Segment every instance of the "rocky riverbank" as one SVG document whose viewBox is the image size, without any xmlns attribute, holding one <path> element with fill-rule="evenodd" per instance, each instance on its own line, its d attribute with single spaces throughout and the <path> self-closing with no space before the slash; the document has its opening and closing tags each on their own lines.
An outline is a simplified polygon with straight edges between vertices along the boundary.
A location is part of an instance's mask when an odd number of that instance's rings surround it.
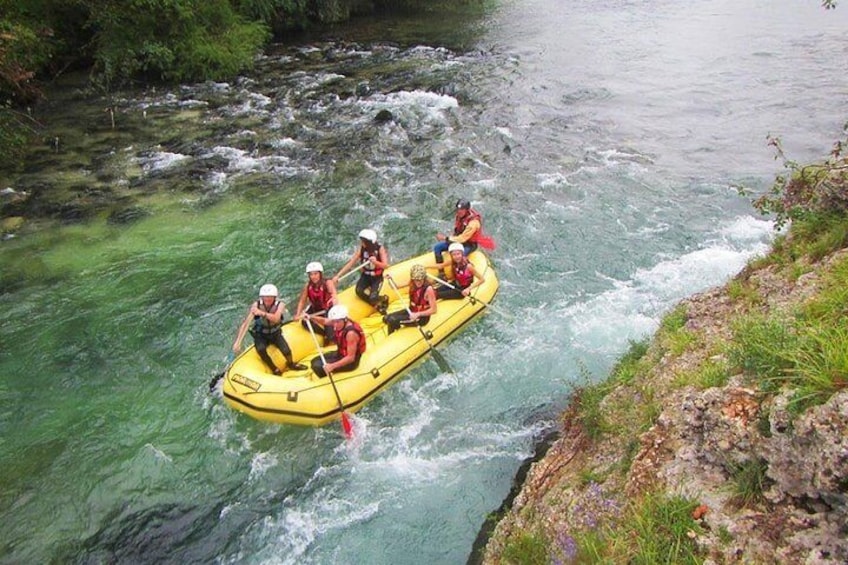
<svg viewBox="0 0 848 565">
<path fill-rule="evenodd" d="M 543 459 L 533 464 L 521 489 L 497 525 L 481 557 L 486 563 L 650 562 L 651 550 L 668 562 L 741 563 L 846 563 L 848 558 L 848 398 L 843 365 L 826 367 L 834 387 L 809 403 L 810 391 L 791 379 L 773 379 L 739 361 L 740 335 L 755 320 L 782 321 L 789 334 L 801 334 L 797 321 L 823 311 L 834 320 L 844 306 L 838 288 L 844 287 L 848 250 L 842 249 L 817 259 L 795 258 L 784 249 L 754 262 L 727 285 L 686 299 L 668 316 L 650 343 L 635 344 L 606 382 L 579 390 L 562 418 L 560 434 Z M 760 347 L 778 347 L 782 329 Z M 844 331 L 844 322 L 836 321 L 837 331 Z M 783 367 L 788 375 L 800 369 Z"/>
</svg>

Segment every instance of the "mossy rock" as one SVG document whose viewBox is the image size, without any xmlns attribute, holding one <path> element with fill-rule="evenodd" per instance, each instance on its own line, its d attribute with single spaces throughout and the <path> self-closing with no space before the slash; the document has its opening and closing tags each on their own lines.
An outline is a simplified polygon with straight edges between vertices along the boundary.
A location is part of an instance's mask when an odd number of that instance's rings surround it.
<svg viewBox="0 0 848 565">
<path fill-rule="evenodd" d="M 0 221 L 0 231 L 5 234 L 10 233 L 14 233 L 18 231 L 23 226 L 25 222 L 25 218 L 21 216 L 13 216 L 1 219 Z"/>
</svg>

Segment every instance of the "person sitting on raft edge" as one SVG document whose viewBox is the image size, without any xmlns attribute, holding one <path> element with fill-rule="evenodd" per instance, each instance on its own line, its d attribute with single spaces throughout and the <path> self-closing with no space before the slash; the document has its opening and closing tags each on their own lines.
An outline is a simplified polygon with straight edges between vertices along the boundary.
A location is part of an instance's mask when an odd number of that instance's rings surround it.
<svg viewBox="0 0 848 565">
<path fill-rule="evenodd" d="M 359 324 L 349 319 L 349 313 L 346 306 L 339 304 L 331 308 L 326 317 L 320 316 L 312 316 L 307 313 L 303 316 L 309 320 L 333 329 L 338 347 L 336 351 L 325 354 L 326 366 L 320 356 L 313 359 L 311 365 L 312 371 L 320 378 L 325 378 L 327 374 L 352 371 L 359 366 L 361 356 L 366 351 L 366 341 L 364 332 Z"/>
<path fill-rule="evenodd" d="M 337 284 L 341 276 L 349 270 L 359 260 L 362 271 L 355 287 L 356 296 L 368 303 L 384 315 L 388 304 L 388 297 L 380 295 L 384 271 L 389 265 L 389 261 L 387 249 L 377 241 L 377 235 L 374 230 L 365 228 L 359 232 L 360 245 L 354 252 L 352 256 L 332 279 L 333 284 Z"/>
<path fill-rule="evenodd" d="M 451 243 L 448 249 L 451 260 L 427 268 L 438 268 L 440 273 L 444 273 L 447 266 L 451 266 L 453 277 L 453 287 L 441 285 L 436 291 L 437 299 L 461 299 L 470 295 L 471 291 L 485 282 L 485 278 L 474 266 L 463 253 L 463 245 L 459 243 Z"/>
<path fill-rule="evenodd" d="M 409 308 L 389 314 L 383 318 L 388 327 L 388 333 L 390 334 L 399 329 L 402 325 L 407 326 L 417 325 L 424 326 L 429 322 L 431 316 L 437 312 L 437 304 L 435 290 L 427 281 L 426 268 L 418 263 L 411 267 L 410 273 L 409 296 Z M 386 275 L 390 282 L 394 285 L 391 275 Z"/>
<path fill-rule="evenodd" d="M 304 316 L 305 308 L 313 315 L 326 314 L 337 301 L 336 287 L 332 280 L 324 277 L 324 267 L 320 262 L 314 261 L 307 264 L 305 269 L 308 279 L 301 292 L 296 310 L 295 319 L 300 320 L 304 329 L 308 329 Z M 314 321 L 313 325 L 323 334 L 325 345 L 333 341 L 335 335 L 331 326 L 321 326 Z"/>
<path fill-rule="evenodd" d="M 239 328 L 233 347 L 233 353 L 238 354 L 241 349 L 241 344 L 250 324 L 254 324 L 250 329 L 257 352 L 264 363 L 273 374 L 281 375 L 284 370 L 277 368 L 267 351 L 268 345 L 273 344 L 278 348 L 285 358 L 288 369 L 296 371 L 304 370 L 308 367 L 293 361 L 291 349 L 282 334 L 281 328 L 285 304 L 278 299 L 278 288 L 272 284 L 264 284 L 259 290 L 259 299 L 251 305 L 246 317 Z"/>
</svg>

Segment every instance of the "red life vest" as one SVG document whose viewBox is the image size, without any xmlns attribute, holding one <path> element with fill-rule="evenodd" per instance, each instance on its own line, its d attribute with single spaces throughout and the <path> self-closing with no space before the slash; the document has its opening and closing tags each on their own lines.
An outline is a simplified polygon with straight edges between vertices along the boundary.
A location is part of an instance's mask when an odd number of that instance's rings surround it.
<svg viewBox="0 0 848 565">
<path fill-rule="evenodd" d="M 349 331 L 356 331 L 359 337 L 357 347 L 356 358 L 360 357 L 366 350 L 366 340 L 365 335 L 360 325 L 355 322 L 348 320 L 348 323 L 339 330 L 335 330 L 335 339 L 338 346 L 338 353 L 342 358 L 348 356 L 347 347 L 347 342 L 345 338 Z"/>
<path fill-rule="evenodd" d="M 410 282 L 409 294 L 410 300 L 410 310 L 413 312 L 421 312 L 429 309 L 429 304 L 426 299 L 426 292 L 430 285 L 426 283 L 419 288 L 414 285 L 414 283 Z"/>
<path fill-rule="evenodd" d="M 380 253 L 381 245 L 375 242 L 373 249 L 369 249 L 363 245 L 360 250 L 361 262 L 370 265 L 369 258 L 373 256 L 378 262 L 380 259 Z M 367 266 L 363 268 L 363 273 L 364 273 L 370 276 L 380 276 L 383 272 L 383 268 L 371 268 Z"/>
<path fill-rule="evenodd" d="M 332 296 L 327 285 L 326 280 L 322 277 L 316 286 L 310 280 L 307 284 L 307 296 L 310 303 L 312 312 L 318 312 L 322 310 L 327 311 L 330 306 L 329 302 Z"/>
<path fill-rule="evenodd" d="M 467 259 L 463 258 L 460 263 L 453 263 L 453 273 L 457 288 L 463 289 L 468 288 L 473 282 L 474 276 L 469 267 L 470 263 Z"/>
<path fill-rule="evenodd" d="M 482 217 L 475 209 L 468 209 L 468 213 L 464 217 L 460 218 L 457 217 L 455 221 L 454 231 L 454 235 L 459 235 L 464 232 L 468 224 L 475 219 L 480 222 L 480 228 L 476 230 L 466 243 L 477 243 L 482 231 Z"/>
</svg>

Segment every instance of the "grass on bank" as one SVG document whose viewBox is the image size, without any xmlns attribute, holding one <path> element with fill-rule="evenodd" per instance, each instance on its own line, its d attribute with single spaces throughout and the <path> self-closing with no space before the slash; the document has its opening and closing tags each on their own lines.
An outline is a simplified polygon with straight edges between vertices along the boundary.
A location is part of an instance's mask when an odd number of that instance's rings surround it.
<svg viewBox="0 0 848 565">
<path fill-rule="evenodd" d="M 754 458 L 740 463 L 730 465 L 731 477 L 732 502 L 741 507 L 751 507 L 763 501 L 763 496 L 768 480 L 766 474 L 768 467 L 766 461 L 760 458 Z"/>
<path fill-rule="evenodd" d="M 765 393 L 774 393 L 786 385 L 795 390 L 789 409 L 797 414 L 812 406 L 826 402 L 832 395 L 848 386 L 848 326 L 845 322 L 845 314 L 848 310 L 848 256 L 833 261 L 827 269 L 820 269 L 821 279 L 816 293 L 809 301 L 789 313 L 750 314 L 739 319 L 733 326 L 734 338 L 730 353 L 730 361 L 741 369 Z M 797 249 L 818 254 L 824 250 L 830 253 L 843 247 L 846 243 L 844 236 L 848 223 L 844 219 L 839 226 L 828 217 L 818 223 L 818 232 L 809 226 L 810 220 L 792 226 L 801 235 L 793 237 L 791 243 L 784 242 L 779 253 L 797 258 L 792 262 L 810 262 L 813 256 L 797 253 Z M 794 270 L 788 262 L 784 268 L 790 276 Z"/>
<path fill-rule="evenodd" d="M 703 530 L 692 517 L 692 513 L 699 503 L 694 500 L 679 496 L 670 496 L 659 493 L 651 493 L 629 503 L 623 515 L 612 524 L 594 530 L 577 532 L 574 536 L 575 551 L 573 556 L 564 556 L 577 563 L 591 563 L 649 565 L 664 563 L 685 564 L 700 564 L 704 560 L 695 543 L 695 539 Z"/>
<path fill-rule="evenodd" d="M 578 407 L 578 419 L 588 437 L 593 440 L 598 440 L 605 434 L 620 429 L 620 422 L 627 419 L 624 412 L 633 410 L 633 406 L 617 406 L 615 410 L 616 416 L 615 421 L 609 418 L 610 407 L 601 405 L 607 395 L 620 385 L 628 385 L 632 383 L 637 375 L 647 366 L 644 357 L 648 350 L 648 340 L 631 341 L 628 350 L 613 368 L 608 378 L 602 382 L 584 386 L 575 391 L 573 400 Z M 650 390 L 645 392 L 650 397 Z"/>
<path fill-rule="evenodd" d="M 650 493 L 630 502 L 620 515 L 612 517 L 598 516 L 599 522 L 596 527 L 564 532 L 553 542 L 541 533 L 520 532 L 508 540 L 501 555 L 503 563 L 514 565 L 547 565 L 551 563 L 583 563 L 651 565 L 662 563 L 687 564 L 701 564 L 704 557 L 699 551 L 694 539 L 702 533 L 702 528 L 692 517 L 692 513 L 699 503 L 694 500 L 679 496 L 670 496 L 660 493 Z"/>
</svg>

